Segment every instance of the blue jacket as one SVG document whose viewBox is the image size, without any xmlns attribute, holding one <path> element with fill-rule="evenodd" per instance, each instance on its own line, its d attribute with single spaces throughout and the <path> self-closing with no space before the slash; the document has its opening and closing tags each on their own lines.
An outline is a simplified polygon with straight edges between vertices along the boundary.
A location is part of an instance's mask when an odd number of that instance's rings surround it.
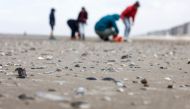
<svg viewBox="0 0 190 109">
<path fill-rule="evenodd" d="M 96 23 L 95 28 L 96 31 L 103 31 L 110 28 L 114 28 L 116 33 L 119 33 L 118 26 L 117 28 L 116 21 L 119 20 L 120 16 L 117 14 L 113 14 L 115 15 L 108 15 L 102 18 Z"/>
</svg>

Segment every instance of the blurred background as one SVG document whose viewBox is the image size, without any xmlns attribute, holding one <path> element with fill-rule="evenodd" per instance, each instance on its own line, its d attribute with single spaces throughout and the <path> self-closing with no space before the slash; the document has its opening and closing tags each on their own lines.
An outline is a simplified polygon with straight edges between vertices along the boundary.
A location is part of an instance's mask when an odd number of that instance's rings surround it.
<svg viewBox="0 0 190 109">
<path fill-rule="evenodd" d="M 53 6 L 56 10 L 56 20 L 55 35 L 68 36 L 70 35 L 70 31 L 67 26 L 66 21 L 71 18 L 77 18 L 79 12 L 84 5 L 89 14 L 89 19 L 87 23 L 86 30 L 86 36 L 95 36 L 94 30 L 94 26 L 97 20 L 98 20 L 103 16 L 110 14 L 116 13 L 120 14 L 127 6 L 132 4 L 137 0 L 0 0 L 0 33 L 12 33 L 21 34 L 25 33 L 30 34 L 36 34 L 49 35 L 50 31 L 49 22 L 49 16 L 50 10 Z M 155 33 L 154 31 L 161 30 L 166 30 L 172 27 L 186 23 L 190 21 L 190 0 L 140 0 L 141 6 L 137 14 L 136 19 L 135 25 L 133 26 L 131 36 L 136 36 L 145 34 L 150 32 Z M 124 26 L 120 20 L 118 24 L 120 31 L 120 35 L 123 35 Z"/>
</svg>

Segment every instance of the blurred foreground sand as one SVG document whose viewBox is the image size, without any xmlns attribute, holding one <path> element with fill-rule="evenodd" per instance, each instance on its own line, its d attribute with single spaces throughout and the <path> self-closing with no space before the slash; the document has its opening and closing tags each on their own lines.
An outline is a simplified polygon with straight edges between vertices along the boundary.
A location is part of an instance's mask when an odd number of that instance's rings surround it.
<svg viewBox="0 0 190 109">
<path fill-rule="evenodd" d="M 103 42 L 98 40 L 78 41 L 71 41 L 65 38 L 60 38 L 59 40 L 51 41 L 44 38 L 10 38 L 0 37 L 0 109 L 78 109 L 76 108 L 83 109 L 190 109 L 190 40 L 184 39 L 166 40 L 155 38 L 148 38 L 144 39 L 136 38 L 130 43 L 119 43 Z M 26 79 L 21 79 L 17 78 L 17 72 L 13 71 L 19 67 L 25 68 L 28 76 Z M 116 81 L 106 81 L 101 79 L 108 77 L 113 79 Z M 141 82 L 143 79 L 147 79 L 146 88 Z"/>
</svg>

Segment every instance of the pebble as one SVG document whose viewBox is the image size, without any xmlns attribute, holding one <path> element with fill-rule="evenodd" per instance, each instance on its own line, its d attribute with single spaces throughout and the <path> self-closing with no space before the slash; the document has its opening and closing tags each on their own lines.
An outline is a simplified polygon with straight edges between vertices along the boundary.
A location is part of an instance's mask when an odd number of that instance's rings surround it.
<svg viewBox="0 0 190 109">
<path fill-rule="evenodd" d="M 140 90 L 146 91 L 148 89 L 144 87 L 143 87 L 139 89 L 142 89 Z"/>
<path fill-rule="evenodd" d="M 51 55 L 47 56 L 46 55 L 46 60 L 52 60 L 53 58 L 53 56 L 49 56 Z"/>
<path fill-rule="evenodd" d="M 118 88 L 117 91 L 120 92 L 124 92 L 124 89 L 122 88 Z"/>
<path fill-rule="evenodd" d="M 88 77 L 85 79 L 90 80 L 98 80 L 94 77 Z"/>
<path fill-rule="evenodd" d="M 135 65 L 134 61 L 133 63 L 132 61 L 129 65 L 130 67 L 134 67 Z"/>
<path fill-rule="evenodd" d="M 131 82 L 137 84 L 139 82 L 137 81 L 133 81 Z"/>
<path fill-rule="evenodd" d="M 82 95 L 80 96 L 86 95 L 84 94 L 88 91 L 83 87 L 80 87 L 76 89 L 75 92 L 76 95 Z"/>
<path fill-rule="evenodd" d="M 45 72 L 42 74 L 47 74 L 51 75 L 56 72 L 52 71 L 48 71 L 50 72 Z"/>
<path fill-rule="evenodd" d="M 80 65 L 78 64 L 76 64 L 75 67 L 80 67 Z"/>
<path fill-rule="evenodd" d="M 88 53 L 85 53 L 81 54 L 81 56 L 85 57 L 89 54 Z"/>
<path fill-rule="evenodd" d="M 77 102 L 72 102 L 71 105 L 73 108 L 82 109 L 89 109 L 91 107 L 90 104 L 86 103 L 88 102 L 79 101 L 75 101 Z"/>
<path fill-rule="evenodd" d="M 61 72 L 62 70 L 58 68 L 56 70 L 57 72 Z"/>
<path fill-rule="evenodd" d="M 113 68 L 111 67 L 107 69 L 107 71 L 112 72 L 118 72 Z"/>
<path fill-rule="evenodd" d="M 47 90 L 50 92 L 56 92 L 56 90 L 51 88 Z"/>
<path fill-rule="evenodd" d="M 32 97 L 30 97 L 25 94 L 22 94 L 17 97 L 21 100 L 34 100 L 34 98 Z"/>
<path fill-rule="evenodd" d="M 124 81 L 128 81 L 128 78 L 123 78 Z"/>
<path fill-rule="evenodd" d="M 155 56 L 153 57 L 158 58 L 158 55 L 156 54 L 153 55 Z"/>
<path fill-rule="evenodd" d="M 104 99 L 103 100 L 111 102 L 109 101 L 112 101 L 111 97 L 107 96 L 106 96 L 102 98 Z"/>
<path fill-rule="evenodd" d="M 14 64 L 14 66 L 22 66 L 19 64 Z"/>
<path fill-rule="evenodd" d="M 119 81 L 117 81 L 115 82 L 118 87 L 122 87 L 126 88 L 126 87 L 123 82 Z"/>
<path fill-rule="evenodd" d="M 131 56 L 129 55 L 124 55 L 120 58 L 123 59 L 131 58 Z"/>
<path fill-rule="evenodd" d="M 185 85 L 186 87 L 190 87 L 190 85 Z"/>
<path fill-rule="evenodd" d="M 189 60 L 187 64 L 190 64 L 190 62 Z"/>
<path fill-rule="evenodd" d="M 143 77 L 137 76 L 136 75 L 136 79 L 145 79 Z"/>
<path fill-rule="evenodd" d="M 116 60 L 108 60 L 108 62 L 116 62 Z"/>
<path fill-rule="evenodd" d="M 0 98 L 3 97 L 5 97 L 1 94 L 0 93 Z"/>
<path fill-rule="evenodd" d="M 173 80 L 169 77 L 165 77 L 164 79 L 169 81 Z"/>
<path fill-rule="evenodd" d="M 141 82 L 143 84 L 148 84 L 148 81 L 146 79 L 142 79 Z"/>
<path fill-rule="evenodd" d="M 172 56 L 175 54 L 173 53 L 175 52 L 171 51 L 168 53 Z"/>
<path fill-rule="evenodd" d="M 145 87 L 149 87 L 148 82 L 146 79 L 142 79 L 141 82 L 144 86 Z"/>
<path fill-rule="evenodd" d="M 173 85 L 168 85 L 167 88 L 169 89 L 173 89 Z"/>
<path fill-rule="evenodd" d="M 37 49 L 33 47 L 32 47 L 28 50 L 35 51 Z"/>
<path fill-rule="evenodd" d="M 165 67 L 161 66 L 160 69 L 167 69 L 167 67 Z"/>
<path fill-rule="evenodd" d="M 22 78 L 23 79 L 27 77 L 26 70 L 23 68 L 19 68 L 21 67 L 17 68 L 16 67 L 15 71 L 18 71 L 18 78 Z"/>
<path fill-rule="evenodd" d="M 44 60 L 46 58 L 40 57 L 38 57 L 38 60 Z"/>
<path fill-rule="evenodd" d="M 45 92 L 37 92 L 36 95 L 41 98 L 44 99 L 46 99 L 52 101 L 70 101 L 70 99 L 64 97 L 59 95 L 49 93 Z"/>
<path fill-rule="evenodd" d="M 137 104 L 134 102 L 129 103 L 133 106 L 135 106 Z"/>
<path fill-rule="evenodd" d="M 104 81 L 115 81 L 115 79 L 110 77 L 106 77 L 101 79 Z"/>
<path fill-rule="evenodd" d="M 45 69 L 45 67 L 33 67 L 30 69 Z"/>
</svg>

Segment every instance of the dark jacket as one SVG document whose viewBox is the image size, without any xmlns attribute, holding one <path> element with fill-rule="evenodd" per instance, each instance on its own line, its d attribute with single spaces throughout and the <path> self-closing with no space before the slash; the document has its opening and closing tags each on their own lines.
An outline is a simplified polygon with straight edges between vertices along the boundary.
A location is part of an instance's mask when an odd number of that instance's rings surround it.
<svg viewBox="0 0 190 109">
<path fill-rule="evenodd" d="M 53 25 L 54 27 L 55 23 L 55 17 L 54 12 L 51 12 L 49 16 L 49 21 L 50 25 Z"/>
<path fill-rule="evenodd" d="M 96 31 L 103 31 L 110 28 L 114 28 L 116 33 L 118 34 L 119 32 L 118 28 L 116 24 L 116 21 L 119 20 L 120 16 L 117 14 L 113 14 L 115 15 L 108 15 L 102 18 L 96 23 L 95 28 Z"/>
<path fill-rule="evenodd" d="M 88 19 L 88 15 L 87 11 L 81 11 L 78 16 L 78 21 L 82 23 L 86 23 L 87 19 Z"/>
<path fill-rule="evenodd" d="M 74 19 L 69 19 L 67 22 L 68 26 L 74 31 L 77 31 L 77 33 L 79 29 L 78 22 L 78 21 Z"/>
</svg>

